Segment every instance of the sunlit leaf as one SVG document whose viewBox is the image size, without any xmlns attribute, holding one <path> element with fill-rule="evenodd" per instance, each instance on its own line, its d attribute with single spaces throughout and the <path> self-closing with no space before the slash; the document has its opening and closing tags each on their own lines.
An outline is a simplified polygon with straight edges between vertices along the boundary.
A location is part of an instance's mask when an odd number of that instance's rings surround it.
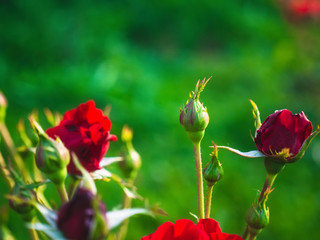
<svg viewBox="0 0 320 240">
<path fill-rule="evenodd" d="M 36 208 L 38 209 L 41 214 L 50 225 L 52 227 L 56 227 L 57 213 L 54 211 L 47 208 L 40 204 L 35 204 Z"/>
<path fill-rule="evenodd" d="M 108 227 L 110 230 L 120 225 L 123 221 L 132 216 L 139 214 L 149 215 L 152 216 L 152 212 L 150 210 L 143 208 L 131 208 L 133 209 L 128 209 L 116 210 L 107 212 L 106 216 L 107 218 L 108 223 Z"/>
<path fill-rule="evenodd" d="M 40 231 L 42 231 L 46 234 L 51 238 L 57 240 L 67 240 L 62 234 L 56 227 L 53 227 L 49 225 L 40 223 L 34 223 L 32 224 L 28 224 L 27 227 L 33 229 Z"/>
<path fill-rule="evenodd" d="M 106 157 L 102 159 L 100 163 L 100 167 L 105 167 L 112 164 L 116 162 L 119 162 L 123 160 L 123 157 Z"/>
<path fill-rule="evenodd" d="M 110 179 L 112 175 L 112 173 L 107 170 L 103 168 L 92 172 L 90 172 L 90 174 L 93 179 L 102 180 Z"/>
<path fill-rule="evenodd" d="M 227 150 L 241 156 L 248 158 L 255 158 L 266 157 L 266 155 L 261 152 L 257 150 L 255 150 L 247 152 L 242 152 L 236 149 L 230 147 L 224 146 L 218 146 L 218 148 L 226 149 Z"/>
</svg>

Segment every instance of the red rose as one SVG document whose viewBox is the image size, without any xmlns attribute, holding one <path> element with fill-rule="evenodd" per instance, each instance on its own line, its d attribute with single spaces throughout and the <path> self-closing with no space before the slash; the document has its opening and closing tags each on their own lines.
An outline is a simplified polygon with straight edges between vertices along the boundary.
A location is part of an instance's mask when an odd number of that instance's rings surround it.
<svg viewBox="0 0 320 240">
<path fill-rule="evenodd" d="M 289 110 L 283 109 L 285 110 L 279 110 L 272 114 L 262 123 L 261 127 L 257 130 L 255 140 L 256 145 L 258 150 L 271 157 L 276 158 L 281 158 L 286 160 L 294 158 L 300 151 L 302 146 L 306 140 L 312 133 L 312 125 L 303 112 L 293 115 Z"/>
<path fill-rule="evenodd" d="M 217 221 L 210 219 L 202 219 L 196 224 L 189 220 L 185 219 L 177 220 L 175 224 L 170 222 L 166 222 L 160 226 L 153 234 L 141 238 L 141 240 L 243 240 L 240 236 L 223 233 L 222 232 Z"/>
<path fill-rule="evenodd" d="M 110 134 L 111 122 L 108 117 L 103 115 L 103 112 L 95 107 L 95 102 L 91 100 L 86 103 L 81 104 L 76 108 L 66 112 L 62 120 L 58 126 L 46 130 L 46 132 L 51 138 L 55 138 L 59 137 L 68 149 L 76 154 L 85 169 L 90 172 L 101 169 L 100 164 L 101 159 L 104 157 L 109 147 L 109 141 L 113 141 L 117 140 L 116 136 Z M 72 160 L 67 167 L 69 174 L 79 174 L 80 172 L 76 168 Z"/>
<path fill-rule="evenodd" d="M 93 193 L 87 189 L 79 188 L 72 199 L 61 207 L 58 213 L 57 224 L 58 229 L 60 230 L 67 239 L 78 240 L 89 240 L 93 233 L 97 234 L 102 237 L 105 235 L 104 229 L 93 229 L 98 225 L 94 223 L 96 219 L 96 213 L 94 207 L 94 203 L 95 197 Z M 105 216 L 106 210 L 104 203 L 100 202 L 98 209 L 102 216 Z M 103 217 L 104 224 L 102 225 L 106 226 L 106 219 L 107 218 Z M 101 218 L 97 218 L 97 219 L 101 220 Z"/>
<path fill-rule="evenodd" d="M 289 10 L 298 17 L 313 16 L 319 16 L 320 12 L 320 1 L 318 0 L 292 0 L 287 3 L 288 5 Z"/>
</svg>

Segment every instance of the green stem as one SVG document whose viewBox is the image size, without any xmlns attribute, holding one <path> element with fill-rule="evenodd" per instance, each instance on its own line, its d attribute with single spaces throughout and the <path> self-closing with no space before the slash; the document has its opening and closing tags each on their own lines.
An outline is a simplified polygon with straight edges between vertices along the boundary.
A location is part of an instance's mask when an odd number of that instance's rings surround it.
<svg viewBox="0 0 320 240">
<path fill-rule="evenodd" d="M 19 172 L 21 172 L 23 178 L 26 183 L 26 180 L 29 179 L 28 171 L 25 169 L 25 165 L 22 159 L 16 150 L 16 148 L 8 130 L 5 124 L 4 123 L 0 123 L 0 133 L 5 144 L 11 157 L 12 158 L 16 168 Z"/>
<path fill-rule="evenodd" d="M 249 240 L 256 240 L 257 235 L 251 234 L 249 234 Z"/>
<path fill-rule="evenodd" d="M 203 219 L 205 215 L 204 214 L 204 198 L 203 181 L 202 164 L 201 160 L 200 141 L 197 143 L 193 143 L 194 152 L 195 158 L 196 169 L 197 175 L 198 195 L 198 207 L 199 215 L 198 213 L 199 219 Z"/>
<path fill-rule="evenodd" d="M 10 177 L 10 173 L 8 169 L 1 153 L 0 151 L 0 169 L 1 173 L 3 176 L 11 192 L 12 187 L 13 189 L 14 183 Z"/>
<path fill-rule="evenodd" d="M 121 226 L 117 236 L 117 240 L 124 240 L 126 236 L 129 222 L 129 219 L 125 219 L 127 220 L 124 220 Z M 131 207 L 131 205 L 132 199 L 125 194 L 124 193 L 123 205 L 123 209 L 126 209 Z M 134 183 L 134 178 L 128 181 L 128 182 L 130 185 Z"/>
<path fill-rule="evenodd" d="M 248 226 L 246 226 L 245 230 L 242 236 L 243 240 L 247 240 L 249 236 L 249 233 Z"/>
<path fill-rule="evenodd" d="M 271 174 L 267 173 L 266 179 L 260 194 L 259 201 L 259 203 L 261 203 L 265 196 L 265 194 L 268 189 L 270 190 L 277 176 L 277 174 Z"/>
<path fill-rule="evenodd" d="M 70 184 L 68 190 L 68 194 L 70 200 L 73 196 L 78 186 L 81 181 L 81 179 L 75 176 L 72 176 L 71 174 L 71 179 Z"/>
<path fill-rule="evenodd" d="M 38 235 L 35 229 L 29 228 L 28 231 L 29 231 L 30 239 L 33 240 L 39 240 Z M 33 219 L 32 222 L 34 221 Z"/>
<path fill-rule="evenodd" d="M 206 202 L 206 207 L 205 218 L 210 218 L 211 208 L 212 198 L 212 194 L 214 186 L 215 185 L 207 185 Z"/>
<path fill-rule="evenodd" d="M 65 185 L 64 184 L 63 182 L 62 184 L 56 185 L 57 190 L 61 199 L 61 202 L 64 203 L 68 202 L 69 198 L 68 200 L 68 196 Z"/>
</svg>

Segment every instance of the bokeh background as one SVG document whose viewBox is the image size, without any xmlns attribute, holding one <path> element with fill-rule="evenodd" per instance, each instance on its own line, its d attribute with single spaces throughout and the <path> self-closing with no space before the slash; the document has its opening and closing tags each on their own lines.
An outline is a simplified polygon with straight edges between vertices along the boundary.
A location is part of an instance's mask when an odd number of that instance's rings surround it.
<svg viewBox="0 0 320 240">
<path fill-rule="evenodd" d="M 199 0 L 195 1 L 167 0 L 105 0 L 88 1 L 20 0 L 3 0 L 0 4 L 0 88 L 6 96 L 9 103 L 6 122 L 17 145 L 21 144 L 16 131 L 16 124 L 20 118 L 26 118 L 33 109 L 38 109 L 40 114 L 45 107 L 62 113 L 90 99 L 95 99 L 97 107 L 112 106 L 110 117 L 113 123 L 112 132 L 119 136 L 123 125 L 127 124 L 134 129 L 134 146 L 142 156 L 143 164 L 137 180 L 138 192 L 152 204 L 158 203 L 170 216 L 153 218 L 142 216 L 131 218 L 127 239 L 135 240 L 154 231 L 163 221 L 174 221 L 181 218 L 194 219 L 188 212 L 197 213 L 196 180 L 192 146 L 179 122 L 179 109 L 186 101 L 197 80 L 213 76 L 201 97 L 210 115 L 210 123 L 202 143 L 202 153 L 205 164 L 209 159 L 211 141 L 246 151 L 256 149 L 250 135 L 254 132 L 253 120 L 248 99 L 252 99 L 258 104 L 263 120 L 276 109 L 287 108 L 294 112 L 304 111 L 315 126 L 320 123 L 320 35 L 319 8 L 300 8 L 296 1 L 246 0 L 223 1 Z M 268 201 L 270 209 L 270 224 L 258 237 L 265 240 L 320 239 L 320 137 L 312 144 L 302 160 L 285 168 L 276 181 L 275 188 Z M 214 189 L 212 217 L 219 221 L 224 232 L 242 234 L 245 226 L 245 214 L 264 182 L 265 172 L 262 159 L 244 159 L 221 149 L 219 155 L 225 171 L 225 176 Z M 102 182 L 98 186 L 108 209 L 117 208 L 121 202 L 122 192 L 116 184 Z M 8 214 L 7 225 L 17 239 L 26 239 L 27 231 L 18 215 L 10 210 Z M 111 144 L 108 156 L 116 156 L 121 146 L 120 142 Z M 49 195 L 59 203 L 55 189 L 49 187 Z M 1 179 L 1 196 L 10 192 Z M 1 207 L 7 206 L 7 200 L 0 197 Z M 135 201 L 133 206 L 142 206 L 143 202 Z M 116 166 L 110 170 L 117 172 Z"/>
</svg>

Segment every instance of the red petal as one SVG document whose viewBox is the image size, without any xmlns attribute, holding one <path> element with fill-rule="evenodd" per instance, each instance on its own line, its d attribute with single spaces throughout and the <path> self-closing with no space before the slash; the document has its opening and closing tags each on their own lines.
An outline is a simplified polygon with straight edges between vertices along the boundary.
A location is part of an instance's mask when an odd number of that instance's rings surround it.
<svg viewBox="0 0 320 240">
<path fill-rule="evenodd" d="M 200 219 L 200 220 L 197 225 L 198 226 L 202 229 L 209 235 L 211 233 L 220 233 L 222 232 L 218 222 L 213 219 L 207 218 L 209 219 Z"/>
</svg>

